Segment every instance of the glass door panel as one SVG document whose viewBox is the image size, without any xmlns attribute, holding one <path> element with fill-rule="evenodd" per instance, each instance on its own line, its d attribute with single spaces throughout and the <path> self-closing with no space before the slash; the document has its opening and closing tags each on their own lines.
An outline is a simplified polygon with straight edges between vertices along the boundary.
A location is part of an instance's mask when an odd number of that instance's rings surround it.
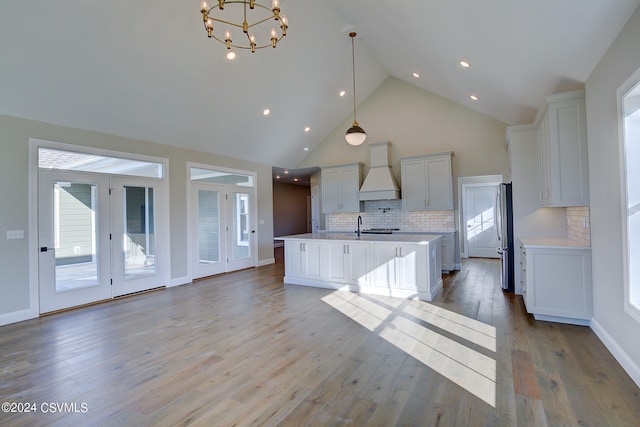
<svg viewBox="0 0 640 427">
<path fill-rule="evenodd" d="M 123 217 L 124 227 L 123 240 L 124 262 L 124 280 L 145 276 L 157 274 L 155 259 L 156 250 L 155 245 L 154 216 L 154 192 L 152 187 L 143 187 L 123 186 L 123 204 L 124 208 Z"/>
<path fill-rule="evenodd" d="M 231 271 L 243 268 L 254 267 L 252 243 L 251 212 L 252 206 L 250 193 L 232 189 L 230 194 L 227 206 L 231 220 L 231 229 L 229 234 L 228 245 L 230 258 L 229 261 L 228 270 Z"/>
<path fill-rule="evenodd" d="M 80 173 L 39 171 L 39 178 L 39 283 L 40 312 L 45 313 L 111 298 L 109 266 L 109 215 L 108 178 L 94 175 Z"/>
<path fill-rule="evenodd" d="M 225 210 L 221 208 L 224 195 L 224 187 L 208 184 L 192 183 L 192 241 L 194 245 L 192 252 L 195 256 L 192 261 L 193 275 L 194 279 L 205 277 L 226 272 L 226 253 L 224 244 Z"/>
<path fill-rule="evenodd" d="M 162 229 L 159 224 L 166 223 L 166 219 L 162 209 L 155 209 L 158 204 L 157 198 L 159 181 L 140 178 L 117 178 L 111 177 L 112 260 L 113 290 L 114 296 L 118 296 L 142 291 L 167 285 L 166 267 L 159 258 L 160 251 L 156 243 L 156 229 Z"/>
</svg>

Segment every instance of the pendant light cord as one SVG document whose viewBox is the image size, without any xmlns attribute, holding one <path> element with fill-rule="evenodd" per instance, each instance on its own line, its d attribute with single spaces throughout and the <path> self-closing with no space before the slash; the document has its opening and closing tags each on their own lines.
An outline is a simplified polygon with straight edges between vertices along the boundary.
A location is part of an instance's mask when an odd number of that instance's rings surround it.
<svg viewBox="0 0 640 427">
<path fill-rule="evenodd" d="M 353 86 L 353 96 L 354 118 L 354 123 L 357 123 L 356 114 L 356 92 L 355 71 L 355 56 L 354 39 L 357 33 L 353 32 L 351 33 L 350 33 L 352 44 L 352 64 Z"/>
</svg>

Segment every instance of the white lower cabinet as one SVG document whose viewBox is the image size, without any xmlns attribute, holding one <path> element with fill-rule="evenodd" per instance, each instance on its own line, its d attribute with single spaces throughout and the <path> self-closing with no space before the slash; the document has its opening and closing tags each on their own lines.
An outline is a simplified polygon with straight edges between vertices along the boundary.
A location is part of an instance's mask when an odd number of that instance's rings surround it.
<svg viewBox="0 0 640 427">
<path fill-rule="evenodd" d="M 419 243 L 383 243 L 375 241 L 357 241 L 330 239 L 314 239 L 304 240 L 285 237 L 285 279 L 286 283 L 408 298 L 414 298 L 430 301 L 442 290 L 441 256 L 439 238 Z"/>
<path fill-rule="evenodd" d="M 522 281 L 523 297 L 527 311 L 532 314 L 536 320 L 542 320 L 583 325 L 588 325 L 592 316 L 591 248 L 582 247 L 574 247 L 559 245 L 543 245 L 536 241 L 531 241 L 523 239 L 520 246 L 521 254 Z"/>
<path fill-rule="evenodd" d="M 370 281 L 370 275 L 368 267 L 370 263 L 370 244 L 364 243 L 328 242 L 322 248 L 323 253 L 321 259 L 328 261 L 323 264 L 323 277 L 329 281 L 350 284 L 368 285 Z"/>
<path fill-rule="evenodd" d="M 321 273 L 320 256 L 321 242 L 315 241 L 285 241 L 285 262 L 288 267 L 287 274 L 296 277 L 321 278 Z"/>
<path fill-rule="evenodd" d="M 374 255 L 373 286 L 393 289 L 416 290 L 427 284 L 426 269 L 425 263 L 419 263 L 418 260 L 426 259 L 427 246 L 410 245 L 376 244 L 374 247 Z"/>
</svg>

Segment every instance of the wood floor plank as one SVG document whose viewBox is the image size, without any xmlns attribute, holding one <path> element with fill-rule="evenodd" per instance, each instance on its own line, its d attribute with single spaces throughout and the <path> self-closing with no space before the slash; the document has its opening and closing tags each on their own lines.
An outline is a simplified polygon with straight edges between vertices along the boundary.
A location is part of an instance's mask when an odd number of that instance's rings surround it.
<svg viewBox="0 0 640 427">
<path fill-rule="evenodd" d="M 431 303 L 339 293 L 329 290 L 283 284 L 282 248 L 275 253 L 277 264 L 214 277 L 186 285 L 0 327 L 0 400 L 11 402 L 74 402 L 87 404 L 87 413 L 0 414 L 0 425 L 5 426 L 198 426 L 334 426 L 523 426 L 534 425 L 635 426 L 640 418 L 640 391 L 589 328 L 538 322 L 527 314 L 521 298 L 500 290 L 500 261 L 487 259 L 463 259 L 462 270 L 444 276 L 443 293 Z M 341 299 L 351 306 L 351 314 L 333 305 Z M 377 318 L 375 328 L 364 327 Z"/>
</svg>

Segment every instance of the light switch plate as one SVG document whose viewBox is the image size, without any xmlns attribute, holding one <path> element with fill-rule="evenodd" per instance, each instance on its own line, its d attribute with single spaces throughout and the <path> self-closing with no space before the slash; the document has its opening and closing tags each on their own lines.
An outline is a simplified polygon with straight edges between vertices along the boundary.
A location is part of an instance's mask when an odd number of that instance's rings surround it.
<svg viewBox="0 0 640 427">
<path fill-rule="evenodd" d="M 23 239 L 24 237 L 24 231 L 22 230 L 7 230 L 7 240 L 18 239 Z"/>
</svg>

